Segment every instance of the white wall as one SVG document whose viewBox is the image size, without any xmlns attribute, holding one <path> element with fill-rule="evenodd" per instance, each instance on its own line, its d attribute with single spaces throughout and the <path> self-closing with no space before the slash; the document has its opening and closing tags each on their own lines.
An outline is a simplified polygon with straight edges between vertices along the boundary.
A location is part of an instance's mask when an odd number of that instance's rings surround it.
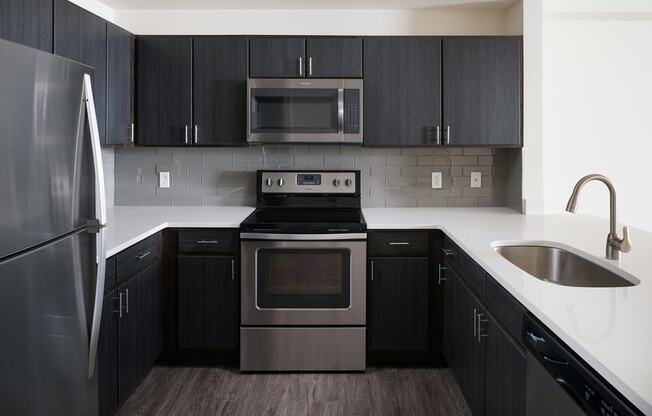
<svg viewBox="0 0 652 416">
<path fill-rule="evenodd" d="M 111 22 L 115 23 L 115 10 L 103 3 L 99 0 L 67 0 L 69 1 Z"/>
<path fill-rule="evenodd" d="M 652 2 L 637 0 L 606 1 L 570 0 L 546 0 L 543 12 L 542 84 L 543 150 L 543 194 L 546 213 L 562 212 L 575 182 L 583 175 L 595 172 L 602 173 L 613 179 L 618 190 L 619 216 L 621 222 L 652 231 L 652 193 L 643 180 L 650 170 L 652 150 Z M 580 197 L 579 211 L 608 217 L 608 196 L 603 184 L 591 184 Z M 534 166 L 529 166 L 530 172 L 526 179 L 534 182 Z M 526 79 L 529 72 L 535 72 L 537 68 L 526 68 Z"/>
<path fill-rule="evenodd" d="M 505 29 L 504 34 L 509 35 L 523 35 L 523 1 L 521 0 L 506 10 L 505 15 Z"/>
<path fill-rule="evenodd" d="M 442 35 L 472 34 L 482 35 L 503 34 L 505 30 L 505 12 L 500 10 L 484 10 L 472 8 L 466 9 L 377 10 L 167 10 L 115 10 L 116 23 L 137 34 L 168 34 L 172 35 L 185 34 L 196 35 L 221 34 L 336 35 Z"/>
</svg>

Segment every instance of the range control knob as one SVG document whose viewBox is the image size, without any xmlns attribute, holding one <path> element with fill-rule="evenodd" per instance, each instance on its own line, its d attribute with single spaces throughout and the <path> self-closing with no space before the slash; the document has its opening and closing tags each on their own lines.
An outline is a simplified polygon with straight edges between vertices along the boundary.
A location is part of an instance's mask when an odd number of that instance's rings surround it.
<svg viewBox="0 0 652 416">
<path fill-rule="evenodd" d="M 267 187 L 271 187 L 273 183 L 272 179 L 270 178 L 266 178 L 265 183 Z"/>
<path fill-rule="evenodd" d="M 345 182 L 345 186 L 350 187 L 353 183 L 354 182 L 350 179 L 346 179 Z"/>
<path fill-rule="evenodd" d="M 284 184 L 284 179 L 280 178 L 279 180 L 278 178 L 278 184 L 281 188 Z"/>
<path fill-rule="evenodd" d="M 340 185 L 340 179 L 335 179 L 333 180 L 333 184 L 335 187 L 339 187 Z"/>
</svg>

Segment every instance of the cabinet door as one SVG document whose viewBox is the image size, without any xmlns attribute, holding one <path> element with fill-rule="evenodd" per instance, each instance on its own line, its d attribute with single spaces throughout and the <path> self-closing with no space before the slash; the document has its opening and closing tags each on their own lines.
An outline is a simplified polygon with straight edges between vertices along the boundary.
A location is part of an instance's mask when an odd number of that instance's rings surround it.
<svg viewBox="0 0 652 416">
<path fill-rule="evenodd" d="M 459 365 L 456 377 L 461 390 L 474 416 L 482 416 L 484 412 L 484 351 L 483 338 L 478 336 L 478 316 L 486 316 L 483 305 L 473 296 L 463 282 L 458 281 L 459 329 Z"/>
<path fill-rule="evenodd" d="M 137 111 L 136 140 L 139 145 L 185 145 L 191 143 L 192 127 L 192 39 L 183 37 L 166 37 L 145 36 L 137 38 L 137 90 L 136 101 Z"/>
<path fill-rule="evenodd" d="M 324 78 L 362 78 L 362 38 L 349 38 L 327 37 L 324 38 L 308 38 L 306 42 L 306 74 L 309 77 Z"/>
<path fill-rule="evenodd" d="M 108 67 L 107 76 L 107 131 L 106 144 L 131 144 L 134 132 L 132 103 L 133 91 L 132 71 L 133 67 L 133 48 L 134 36 L 129 32 L 111 23 L 107 23 L 107 63 Z"/>
<path fill-rule="evenodd" d="M 521 100 L 522 69 L 521 37 L 479 37 L 477 38 L 444 38 L 443 68 L 444 102 L 444 124 L 448 130 L 444 134 L 445 138 L 449 138 L 451 145 L 522 145 Z"/>
<path fill-rule="evenodd" d="M 193 39 L 193 70 L 194 76 L 193 105 L 194 119 L 193 142 L 197 145 L 213 145 L 217 144 L 230 145 L 246 145 L 246 96 L 248 39 L 244 37 L 208 37 Z"/>
<path fill-rule="evenodd" d="M 98 346 L 97 361 L 98 392 L 99 412 L 99 416 L 111 416 L 116 413 L 118 406 L 118 311 L 117 291 L 115 290 L 104 296 L 101 323 Z"/>
<path fill-rule="evenodd" d="M 444 355 L 450 367 L 456 372 L 459 370 L 459 354 L 460 324 L 460 320 L 458 302 L 458 278 L 449 264 L 442 267 L 448 267 L 441 272 L 445 280 L 442 281 L 443 289 L 443 349 Z"/>
<path fill-rule="evenodd" d="M 364 145 L 392 145 L 401 146 L 437 144 L 437 126 L 441 125 L 441 38 L 374 37 L 364 39 Z"/>
<path fill-rule="evenodd" d="M 502 328 L 490 314 L 483 326 L 487 336 L 484 338 L 485 346 L 485 416 L 519 416 L 525 414 L 526 394 L 526 353 Z"/>
<path fill-rule="evenodd" d="M 368 327 L 371 351 L 427 351 L 429 347 L 429 259 L 425 257 L 407 258 L 371 258 L 370 263 L 369 286 L 369 323 Z"/>
<path fill-rule="evenodd" d="M 1 38 L 49 52 L 53 52 L 53 4 L 52 0 L 2 0 L 0 3 L 0 38 Z"/>
<path fill-rule="evenodd" d="M 305 38 L 281 37 L 255 37 L 250 39 L 250 77 L 255 78 L 293 78 L 305 76 Z"/>
<path fill-rule="evenodd" d="M 106 21 L 66 0 L 55 0 L 54 29 L 54 50 L 55 54 L 69 58 L 93 67 L 92 84 L 99 132 L 102 144 L 106 142 L 107 50 L 107 26 Z"/>
<path fill-rule="evenodd" d="M 232 350 L 237 348 L 237 338 L 239 322 L 238 308 L 239 284 L 237 277 L 237 258 L 226 256 L 179 256 L 178 323 L 179 349 L 197 349 Z"/>
<path fill-rule="evenodd" d="M 160 279 L 158 262 L 150 266 L 133 277 L 117 290 L 123 295 L 124 307 L 123 316 L 119 321 L 119 403 L 122 405 L 140 383 L 152 367 L 160 351 Z"/>
</svg>

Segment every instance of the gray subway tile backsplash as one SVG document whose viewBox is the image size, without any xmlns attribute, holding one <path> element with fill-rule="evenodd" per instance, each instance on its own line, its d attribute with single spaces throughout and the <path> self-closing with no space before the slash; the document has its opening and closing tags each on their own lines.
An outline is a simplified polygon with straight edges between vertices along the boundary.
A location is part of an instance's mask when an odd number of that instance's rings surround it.
<svg viewBox="0 0 652 416">
<path fill-rule="evenodd" d="M 240 148 L 115 148 L 114 167 L 110 168 L 115 184 L 110 196 L 116 205 L 255 205 L 256 169 L 355 169 L 361 172 L 361 194 L 363 207 L 457 207 L 506 206 L 520 210 L 521 190 L 521 149 L 461 148 L 369 148 L 353 146 L 270 145 Z M 171 188 L 159 189 L 156 172 L 169 171 L 171 175 Z M 431 172 L 443 172 L 443 189 L 431 189 Z M 470 188 L 470 172 L 482 172 L 482 188 Z"/>
</svg>

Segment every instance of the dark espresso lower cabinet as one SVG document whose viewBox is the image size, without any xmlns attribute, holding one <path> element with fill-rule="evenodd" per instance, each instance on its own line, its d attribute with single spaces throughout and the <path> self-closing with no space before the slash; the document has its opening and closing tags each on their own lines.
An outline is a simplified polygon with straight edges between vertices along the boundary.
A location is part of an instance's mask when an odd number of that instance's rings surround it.
<svg viewBox="0 0 652 416">
<path fill-rule="evenodd" d="M 525 414 L 526 353 L 524 349 L 503 327 L 505 321 L 501 321 L 492 314 L 492 307 L 511 325 L 521 321 L 524 309 L 503 290 L 500 297 L 492 296 L 490 306 L 485 305 L 478 293 L 482 289 L 476 286 L 467 286 L 466 281 L 473 277 L 463 275 L 471 270 L 467 265 L 460 265 L 460 275 L 456 274 L 450 264 L 447 262 L 440 266 L 444 269 L 443 310 L 444 355 L 453 372 L 470 409 L 474 416 L 515 416 Z M 459 262 L 473 261 L 463 252 Z M 497 285 L 489 276 L 481 270 L 490 284 Z M 478 271 L 473 269 L 476 276 Z"/>
<path fill-rule="evenodd" d="M 236 256 L 179 255 L 178 260 L 178 349 L 221 350 L 235 350 L 238 345 L 239 316 L 238 309 L 239 280 L 237 270 L 239 268 Z"/>
<path fill-rule="evenodd" d="M 370 258 L 368 312 L 368 328 L 371 351 L 388 352 L 428 351 L 429 347 L 429 330 L 430 326 L 429 317 L 429 261 L 428 257 L 403 258 L 398 257 Z"/>
</svg>

